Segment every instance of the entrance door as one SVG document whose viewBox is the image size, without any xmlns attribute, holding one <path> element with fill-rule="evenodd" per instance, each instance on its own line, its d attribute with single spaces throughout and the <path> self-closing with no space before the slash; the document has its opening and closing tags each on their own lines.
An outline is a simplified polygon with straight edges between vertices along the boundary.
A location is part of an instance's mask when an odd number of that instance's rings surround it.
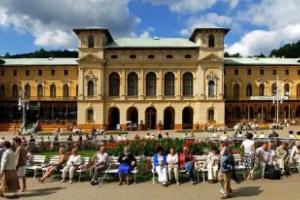
<svg viewBox="0 0 300 200">
<path fill-rule="evenodd" d="M 117 129 L 117 125 L 120 123 L 120 116 L 119 109 L 115 107 L 111 108 L 110 107 L 109 114 L 109 123 L 108 128 L 111 130 L 115 130 Z"/>
<path fill-rule="evenodd" d="M 174 129 L 175 116 L 175 112 L 173 108 L 171 107 L 169 107 L 165 109 L 164 112 L 164 128 L 165 130 L 169 130 Z"/>
<path fill-rule="evenodd" d="M 157 118 L 156 113 L 156 109 L 154 107 L 150 107 L 146 109 L 145 115 L 146 119 L 145 120 L 145 124 L 148 130 L 149 129 L 156 129 L 156 122 Z"/>
<path fill-rule="evenodd" d="M 190 107 L 185 107 L 182 112 L 182 128 L 185 129 L 193 129 L 193 109 Z"/>
</svg>

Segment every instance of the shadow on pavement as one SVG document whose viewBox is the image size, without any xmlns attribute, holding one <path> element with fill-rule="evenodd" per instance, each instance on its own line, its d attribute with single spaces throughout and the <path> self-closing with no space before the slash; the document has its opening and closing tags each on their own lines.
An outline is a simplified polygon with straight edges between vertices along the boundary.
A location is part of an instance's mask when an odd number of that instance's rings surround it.
<svg viewBox="0 0 300 200">
<path fill-rule="evenodd" d="M 49 195 L 55 193 L 59 190 L 66 189 L 63 187 L 53 187 L 49 188 L 43 188 L 31 190 L 27 192 L 20 195 L 20 198 L 28 198 L 40 196 L 44 196 Z"/>
<path fill-rule="evenodd" d="M 238 189 L 234 191 L 233 197 L 243 197 L 243 196 L 245 197 L 256 196 L 263 192 L 263 191 L 260 187 L 256 186 L 246 186 L 248 187 L 244 187 L 238 188 Z"/>
</svg>

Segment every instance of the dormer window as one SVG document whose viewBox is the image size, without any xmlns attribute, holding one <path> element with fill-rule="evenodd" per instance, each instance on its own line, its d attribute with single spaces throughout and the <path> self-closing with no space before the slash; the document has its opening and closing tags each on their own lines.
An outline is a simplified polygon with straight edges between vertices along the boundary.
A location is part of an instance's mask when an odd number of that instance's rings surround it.
<svg viewBox="0 0 300 200">
<path fill-rule="evenodd" d="M 118 55 L 111 55 L 111 59 L 117 59 L 118 57 Z"/>
<path fill-rule="evenodd" d="M 190 59 L 192 56 L 190 54 L 186 54 L 185 57 L 186 59 Z"/>
<path fill-rule="evenodd" d="M 94 39 L 93 35 L 89 35 L 88 38 L 88 48 L 94 48 Z"/>
<path fill-rule="evenodd" d="M 215 46 L 215 40 L 214 35 L 210 34 L 208 40 L 208 47 L 210 48 L 214 48 Z"/>
<path fill-rule="evenodd" d="M 148 55 L 148 59 L 154 59 L 156 57 L 153 55 Z"/>
<path fill-rule="evenodd" d="M 130 55 L 129 58 L 131 59 L 135 59 L 136 57 L 136 55 Z"/>
<path fill-rule="evenodd" d="M 171 59 L 173 58 L 173 55 L 167 55 L 166 58 Z"/>
</svg>

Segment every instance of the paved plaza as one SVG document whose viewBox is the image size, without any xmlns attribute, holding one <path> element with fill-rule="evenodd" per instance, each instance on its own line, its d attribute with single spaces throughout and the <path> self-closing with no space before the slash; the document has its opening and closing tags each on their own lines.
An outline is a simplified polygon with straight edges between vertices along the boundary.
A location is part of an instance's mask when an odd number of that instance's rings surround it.
<svg viewBox="0 0 300 200">
<path fill-rule="evenodd" d="M 98 199 L 121 200 L 184 200 L 182 199 L 191 200 L 214 200 L 220 198 L 220 188 L 219 184 L 200 183 L 192 186 L 190 183 L 185 183 L 179 186 L 173 184 L 166 189 L 158 184 L 153 185 L 150 181 L 139 183 L 128 186 L 118 186 L 117 182 L 109 183 L 105 183 L 100 186 L 91 186 L 88 182 L 69 184 L 67 183 L 63 184 L 58 181 L 51 181 L 41 184 L 36 180 L 29 178 L 29 191 L 25 193 L 21 196 L 22 199 L 39 200 L 51 200 L 55 199 L 58 200 L 62 199 L 67 200 L 93 200 Z M 233 184 L 234 194 L 233 199 L 240 200 L 254 199 L 259 200 L 295 200 L 300 198 L 299 186 L 300 178 L 300 174 L 295 174 L 288 178 L 284 177 L 280 180 L 266 180 L 246 181 L 240 184 Z"/>
</svg>

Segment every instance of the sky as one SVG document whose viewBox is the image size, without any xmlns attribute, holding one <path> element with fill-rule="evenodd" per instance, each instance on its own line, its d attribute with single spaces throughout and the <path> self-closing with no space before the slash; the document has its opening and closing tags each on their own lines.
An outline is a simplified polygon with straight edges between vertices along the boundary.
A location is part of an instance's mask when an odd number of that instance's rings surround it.
<svg viewBox="0 0 300 200">
<path fill-rule="evenodd" d="M 193 29 L 197 27 L 226 27 L 232 29 L 225 37 L 225 49 L 230 53 L 240 53 L 244 56 L 252 56 L 262 53 L 268 55 L 272 49 L 278 48 L 283 44 L 300 41 L 300 0 L 0 0 L 0 55 L 8 52 L 12 54 L 30 52 L 40 48 L 51 49 L 76 49 L 78 42 L 75 35 L 72 31 L 73 28 L 100 26 L 109 28 L 114 38 L 123 37 L 180 37 L 189 38 Z"/>
</svg>

